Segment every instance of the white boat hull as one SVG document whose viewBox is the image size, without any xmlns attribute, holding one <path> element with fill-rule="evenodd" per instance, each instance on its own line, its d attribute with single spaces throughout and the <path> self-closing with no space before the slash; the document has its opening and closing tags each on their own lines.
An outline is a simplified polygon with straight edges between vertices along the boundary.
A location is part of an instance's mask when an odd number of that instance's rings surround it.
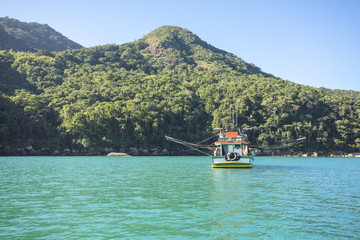
<svg viewBox="0 0 360 240">
<path fill-rule="evenodd" d="M 241 156 L 239 160 L 233 161 L 226 161 L 224 156 L 216 156 L 212 157 L 212 161 L 213 159 L 212 167 L 217 168 L 249 168 L 253 167 L 253 156 Z"/>
</svg>

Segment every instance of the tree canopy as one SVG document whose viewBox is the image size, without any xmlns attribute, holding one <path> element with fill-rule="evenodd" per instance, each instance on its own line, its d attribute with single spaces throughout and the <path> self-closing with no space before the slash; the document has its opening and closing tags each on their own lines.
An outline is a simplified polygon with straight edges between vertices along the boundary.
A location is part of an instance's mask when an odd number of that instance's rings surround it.
<svg viewBox="0 0 360 240">
<path fill-rule="evenodd" d="M 109 45 L 56 52 L 43 51 L 29 52 L 0 51 L 0 145 L 23 146 L 30 143 L 36 147 L 46 147 L 50 149 L 69 148 L 86 148 L 94 146 L 124 148 L 133 146 L 141 148 L 170 148 L 175 147 L 164 139 L 165 134 L 190 141 L 198 141 L 211 135 L 215 127 L 247 126 L 254 128 L 247 133 L 252 144 L 260 146 L 270 145 L 284 140 L 306 137 L 306 142 L 296 150 L 305 151 L 360 151 L 360 92 L 312 88 L 286 81 L 264 72 L 254 65 L 246 62 L 234 55 L 213 47 L 186 29 L 170 26 L 164 26 L 154 31 L 137 41 L 120 45 Z"/>
</svg>

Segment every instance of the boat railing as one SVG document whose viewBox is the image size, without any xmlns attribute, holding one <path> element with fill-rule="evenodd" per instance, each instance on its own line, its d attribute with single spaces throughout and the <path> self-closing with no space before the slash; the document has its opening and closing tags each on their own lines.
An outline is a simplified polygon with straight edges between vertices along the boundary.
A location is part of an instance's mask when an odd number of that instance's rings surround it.
<svg viewBox="0 0 360 240">
<path fill-rule="evenodd" d="M 231 142 L 244 141 L 244 139 L 245 138 L 241 137 L 237 136 L 239 137 L 229 137 L 231 138 L 227 137 L 221 137 L 217 140 L 220 142 L 224 141 L 225 142 Z"/>
</svg>

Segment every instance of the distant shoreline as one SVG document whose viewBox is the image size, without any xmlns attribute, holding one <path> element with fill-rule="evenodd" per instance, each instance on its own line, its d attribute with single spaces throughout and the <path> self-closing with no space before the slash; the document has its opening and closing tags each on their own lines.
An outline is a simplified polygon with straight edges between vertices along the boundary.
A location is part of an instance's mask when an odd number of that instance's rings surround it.
<svg viewBox="0 0 360 240">
<path fill-rule="evenodd" d="M 130 147 L 126 149 L 100 148 L 96 148 L 92 147 L 87 149 L 78 150 L 74 149 L 52 150 L 46 149 L 47 148 L 36 149 L 31 146 L 23 148 L 13 148 L 9 146 L 0 147 L 0 156 L 106 156 L 111 153 L 114 155 L 123 156 L 202 156 L 204 155 L 194 150 L 189 149 L 185 149 L 171 150 L 154 148 L 149 150 L 147 149 L 138 149 L 134 147 Z M 263 156 L 286 157 L 360 157 L 360 153 L 331 152 L 304 152 L 282 151 L 269 151 L 265 152 L 256 152 L 255 156 Z M 211 154 L 210 150 L 208 154 Z"/>
</svg>

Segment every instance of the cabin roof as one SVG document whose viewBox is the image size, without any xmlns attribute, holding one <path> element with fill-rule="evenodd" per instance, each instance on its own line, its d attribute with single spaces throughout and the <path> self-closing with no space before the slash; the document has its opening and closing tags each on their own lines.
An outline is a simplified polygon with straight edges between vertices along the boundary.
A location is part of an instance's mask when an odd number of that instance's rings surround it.
<svg viewBox="0 0 360 240">
<path fill-rule="evenodd" d="M 227 138 L 236 137 L 240 136 L 239 135 L 238 132 L 227 132 L 226 135 Z"/>
</svg>

